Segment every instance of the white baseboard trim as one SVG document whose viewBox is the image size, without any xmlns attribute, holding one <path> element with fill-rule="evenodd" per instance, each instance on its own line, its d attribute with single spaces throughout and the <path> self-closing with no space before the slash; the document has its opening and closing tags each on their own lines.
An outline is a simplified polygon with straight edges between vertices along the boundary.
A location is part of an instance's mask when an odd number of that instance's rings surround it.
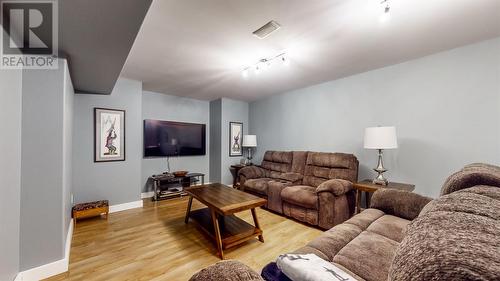
<svg viewBox="0 0 500 281">
<path fill-rule="evenodd" d="M 152 198 L 154 195 L 154 191 L 150 191 L 148 192 L 142 192 L 141 195 L 141 199 Z"/>
<path fill-rule="evenodd" d="M 139 201 L 135 201 L 121 204 L 113 205 L 112 204 L 109 208 L 109 212 L 112 213 L 113 213 L 130 209 L 138 208 L 142 208 L 143 206 L 143 201 L 141 200 L 137 200 Z"/>
<path fill-rule="evenodd" d="M 69 261 L 72 239 L 74 227 L 73 220 L 71 218 L 68 228 L 68 232 L 66 237 L 65 246 L 64 258 L 56 261 L 21 272 L 16 277 L 15 281 L 37 281 L 68 271 L 69 265 Z"/>
<path fill-rule="evenodd" d="M 65 255 L 63 259 L 27 270 L 19 273 L 14 281 L 37 281 L 68 271 L 69 265 L 69 260 L 73 230 L 73 219 L 71 219 L 68 229 L 66 240 L 65 249 Z M 122 211 L 135 208 L 139 208 L 143 207 L 143 201 L 141 200 L 120 204 L 110 206 L 109 209 L 110 213 Z"/>
</svg>

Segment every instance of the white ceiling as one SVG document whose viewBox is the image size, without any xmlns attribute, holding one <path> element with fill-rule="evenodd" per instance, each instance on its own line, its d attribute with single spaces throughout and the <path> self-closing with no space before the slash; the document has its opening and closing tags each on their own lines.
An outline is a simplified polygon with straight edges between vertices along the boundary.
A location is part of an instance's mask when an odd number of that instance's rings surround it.
<svg viewBox="0 0 500 281">
<path fill-rule="evenodd" d="M 391 0 L 391 20 L 383 23 L 379 19 L 383 9 L 379 0 L 171 0 L 154 0 L 145 19 L 122 72 L 122 76 L 143 81 L 145 90 L 209 100 L 226 97 L 250 101 L 274 94 L 315 84 L 390 65 L 479 41 L 500 36 L 500 0 Z M 252 72 L 246 80 L 241 74 L 242 67 L 256 62 L 261 58 L 278 54 L 281 50 L 286 50 L 291 62 L 289 66 L 277 64 L 256 76 Z M 270 20 L 275 20 L 282 25 L 281 29 L 262 40 L 253 36 L 252 32 Z"/>
</svg>

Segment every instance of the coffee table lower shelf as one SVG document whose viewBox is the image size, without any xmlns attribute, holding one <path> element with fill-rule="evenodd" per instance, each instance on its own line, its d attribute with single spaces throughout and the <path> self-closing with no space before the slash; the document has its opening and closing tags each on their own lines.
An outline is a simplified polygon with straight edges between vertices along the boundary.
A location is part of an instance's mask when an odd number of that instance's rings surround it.
<svg viewBox="0 0 500 281">
<path fill-rule="evenodd" d="M 266 204 L 267 200 L 218 183 L 190 187 L 185 190 L 189 195 L 189 199 L 186 211 L 185 223 L 188 223 L 191 217 L 200 226 L 201 230 L 210 236 L 216 243 L 218 256 L 224 260 L 224 249 L 230 248 L 255 237 L 258 236 L 259 241 L 264 242 L 263 233 L 257 218 L 257 214 L 255 209 Z M 253 218 L 254 226 L 233 215 L 236 213 L 250 210 Z M 207 208 L 191 211 L 192 203 L 193 199 L 197 199 L 201 203 L 207 206 Z"/>
<path fill-rule="evenodd" d="M 234 215 L 223 216 L 219 215 L 217 217 L 220 232 L 222 247 L 223 249 L 227 249 L 242 243 L 263 234 L 262 230 L 250 224 Z M 202 230 L 214 240 L 217 240 L 212 219 L 210 208 L 203 208 L 196 210 L 190 212 L 189 217 L 195 221 Z"/>
</svg>

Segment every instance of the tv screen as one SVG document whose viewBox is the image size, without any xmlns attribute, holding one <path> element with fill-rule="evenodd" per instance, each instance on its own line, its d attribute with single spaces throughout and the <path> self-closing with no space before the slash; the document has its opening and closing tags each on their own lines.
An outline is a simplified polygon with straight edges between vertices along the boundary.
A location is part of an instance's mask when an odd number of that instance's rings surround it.
<svg viewBox="0 0 500 281">
<path fill-rule="evenodd" d="M 144 120 L 144 157 L 184 156 L 205 155 L 206 153 L 206 124 L 201 124 L 185 123 L 177 122 L 154 120 Z"/>
</svg>

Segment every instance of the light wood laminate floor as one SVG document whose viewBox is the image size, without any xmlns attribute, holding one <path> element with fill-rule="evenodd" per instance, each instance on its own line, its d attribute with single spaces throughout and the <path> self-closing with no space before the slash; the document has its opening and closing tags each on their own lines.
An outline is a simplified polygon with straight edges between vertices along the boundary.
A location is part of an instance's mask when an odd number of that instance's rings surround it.
<svg viewBox="0 0 500 281">
<path fill-rule="evenodd" d="M 45 280 L 51 281 L 66 280 L 187 280 L 197 271 L 220 260 L 216 255 L 216 246 L 196 226 L 194 222 L 184 223 L 184 217 L 188 199 L 186 197 L 151 203 L 151 199 L 144 199 L 144 207 L 110 214 L 108 220 L 97 218 L 79 221 L 74 231 L 71 249 L 69 271 Z M 225 259 L 236 259 L 248 265 L 259 272 L 268 263 L 275 260 L 279 254 L 297 249 L 321 234 L 320 230 L 299 223 L 263 209 L 259 208 L 257 214 L 264 233 L 265 243 L 260 242 L 256 238 L 236 247 L 225 251 Z M 252 224 L 251 211 L 245 211 L 237 215 Z M 193 199 L 193 210 L 205 206 Z"/>
</svg>

